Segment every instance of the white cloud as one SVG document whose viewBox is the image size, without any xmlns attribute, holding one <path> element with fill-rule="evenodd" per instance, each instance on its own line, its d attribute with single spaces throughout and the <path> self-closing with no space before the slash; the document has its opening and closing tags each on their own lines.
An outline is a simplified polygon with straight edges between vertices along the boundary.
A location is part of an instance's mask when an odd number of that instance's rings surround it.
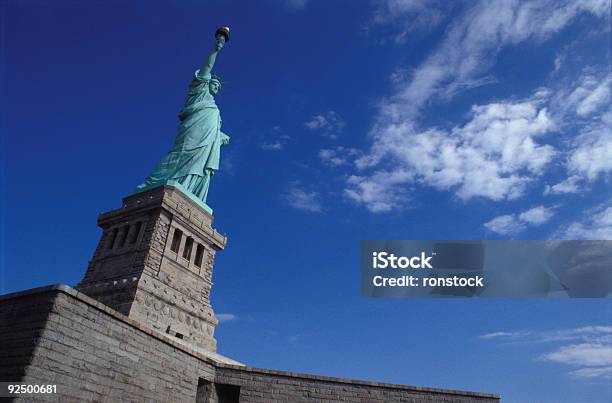
<svg viewBox="0 0 612 403">
<path fill-rule="evenodd" d="M 577 378 L 590 379 L 609 379 L 612 375 L 612 326 L 599 326 L 595 325 L 566 329 L 547 331 L 503 331 L 490 333 L 479 336 L 479 339 L 502 342 L 511 342 L 516 346 L 519 341 L 530 344 L 539 343 L 557 343 L 553 351 L 539 355 L 540 360 L 579 367 L 569 372 L 570 376 Z"/>
<path fill-rule="evenodd" d="M 575 113 L 581 117 L 585 117 L 595 112 L 602 106 L 609 104 L 611 92 L 612 78 L 612 74 L 603 77 L 599 77 L 593 74 L 585 74 L 580 79 L 579 83 L 569 95 L 566 100 L 567 106 L 575 109 Z"/>
<path fill-rule="evenodd" d="M 571 371 L 569 374 L 577 378 L 585 378 L 589 379 L 596 378 L 612 379 L 612 366 L 608 366 L 606 367 L 591 367 L 581 368 L 577 370 Z"/>
<path fill-rule="evenodd" d="M 318 155 L 324 164 L 331 166 L 337 166 L 348 165 L 351 159 L 354 159 L 359 153 L 356 149 L 340 146 L 333 149 L 321 149 Z"/>
<path fill-rule="evenodd" d="M 497 332 L 489 333 L 478 336 L 478 338 L 483 339 L 508 338 L 515 338 L 522 337 L 526 336 L 530 334 L 530 332 L 524 332 L 520 331 L 518 332 Z"/>
<path fill-rule="evenodd" d="M 391 172 L 385 171 L 379 171 L 372 175 L 367 177 L 353 175 L 348 178 L 345 194 L 350 200 L 363 205 L 370 211 L 374 213 L 388 212 L 405 204 L 407 199 L 405 195 L 403 187 L 400 185 L 412 179 L 412 173 L 405 171 L 395 170 Z"/>
<path fill-rule="evenodd" d="M 599 344 L 583 343 L 584 344 L 569 345 L 560 347 L 557 351 L 545 355 L 542 357 L 546 360 L 575 365 L 586 366 L 597 366 L 612 365 L 612 346 Z"/>
<path fill-rule="evenodd" d="M 258 145 L 262 150 L 269 151 L 279 151 L 283 149 L 286 144 L 291 138 L 289 135 L 283 133 L 279 126 L 274 126 L 272 129 L 272 134 L 267 136 L 269 137 L 263 142 Z"/>
<path fill-rule="evenodd" d="M 575 328 L 544 332 L 533 333 L 533 342 L 545 343 L 556 342 L 574 342 L 596 344 L 612 344 L 612 326 L 601 326 L 595 325 L 593 326 L 584 326 Z"/>
<path fill-rule="evenodd" d="M 580 239 L 603 240 L 612 240 L 612 202 L 608 202 L 586 211 L 583 219 L 572 223 L 561 228 L 554 233 L 552 237 L 558 239 Z"/>
<path fill-rule="evenodd" d="M 547 208 L 543 206 L 538 206 L 519 214 L 519 219 L 524 222 L 528 224 L 535 225 L 539 225 L 545 223 L 555 214 L 551 208 Z"/>
<path fill-rule="evenodd" d="M 585 67 L 580 77 L 571 85 L 562 84 L 551 97 L 549 105 L 553 117 L 557 123 L 571 138 L 564 152 L 566 157 L 564 162 L 567 173 L 567 177 L 559 183 L 552 186 L 546 185 L 544 194 L 560 194 L 577 193 L 586 190 L 586 185 L 606 176 L 612 172 L 612 107 L 610 107 L 612 80 L 612 75 L 609 71 L 609 67 L 599 69 L 592 67 Z"/>
<path fill-rule="evenodd" d="M 449 133 L 435 128 L 419 132 L 411 123 L 404 123 L 377 125 L 374 144 L 367 155 L 357 159 L 356 166 L 362 170 L 375 166 L 384 161 L 393 163 L 396 167 L 390 171 L 378 170 L 368 177 L 359 174 L 360 182 L 370 182 L 390 174 L 405 179 L 389 182 L 378 183 L 377 192 L 387 195 L 396 195 L 401 184 L 416 181 L 440 190 L 455 189 L 457 196 L 465 201 L 476 196 L 493 200 L 516 199 L 522 195 L 528 183 L 540 174 L 556 153 L 552 146 L 539 143 L 538 138 L 555 128 L 545 108 L 539 106 L 540 101 L 535 98 L 521 102 L 499 102 L 472 107 L 472 119 L 463 126 L 453 128 Z M 359 192 L 353 180 L 348 187 L 352 192 Z M 354 197 L 355 201 L 366 201 L 368 197 Z M 385 185 L 392 186 L 397 189 L 386 189 Z"/>
<path fill-rule="evenodd" d="M 268 143 L 262 143 L 260 146 L 261 149 L 271 151 L 277 151 L 282 149 L 284 145 L 284 144 L 277 140 L 277 141 L 272 142 Z"/>
<path fill-rule="evenodd" d="M 605 105 L 609 103 L 610 97 L 610 80 L 608 80 L 597 87 L 586 97 L 579 103 L 576 110 L 577 114 L 584 117 L 592 113 L 598 109 L 601 105 Z"/>
<path fill-rule="evenodd" d="M 301 188 L 299 183 L 293 182 L 284 196 L 285 200 L 294 208 L 305 211 L 314 212 L 322 212 L 322 206 L 320 200 L 320 194 L 315 191 L 309 191 Z"/>
<path fill-rule="evenodd" d="M 553 208 L 549 208 L 542 206 L 536 206 L 517 215 L 513 214 L 498 216 L 489 221 L 484 224 L 485 228 L 500 235 L 514 235 L 524 230 L 529 226 L 538 226 L 548 221 L 554 214 Z"/>
<path fill-rule="evenodd" d="M 326 118 L 322 115 L 316 115 L 309 121 L 305 123 L 305 126 L 310 129 L 313 130 L 317 129 L 324 128 L 328 125 L 328 122 Z"/>
<path fill-rule="evenodd" d="M 604 175 L 612 172 L 612 110 L 603 115 L 600 120 L 593 123 L 585 127 L 580 134 L 574 141 L 574 147 L 568 160 L 567 165 L 568 170 L 571 175 L 579 175 L 590 181 L 596 180 L 600 175 Z"/>
<path fill-rule="evenodd" d="M 577 175 L 572 175 L 564 180 L 552 186 L 546 185 L 544 192 L 545 195 L 552 194 L 563 194 L 576 193 L 580 192 L 580 185 L 581 177 Z"/>
<path fill-rule="evenodd" d="M 346 125 L 346 123 L 335 111 L 330 111 L 325 114 L 320 114 L 315 116 L 310 120 L 304 123 L 307 128 L 311 130 L 316 130 L 320 131 L 323 135 L 328 137 L 332 139 L 337 139 L 339 134 L 341 133 Z"/>
<path fill-rule="evenodd" d="M 495 218 L 484 224 L 487 229 L 501 235 L 513 235 L 524 230 L 526 226 L 518 220 L 517 221 L 516 216 L 512 215 L 503 215 Z"/>
<path fill-rule="evenodd" d="M 555 67 L 554 72 L 559 72 L 565 62 L 566 57 L 567 57 L 565 53 L 558 53 L 554 61 L 554 65 Z"/>
<path fill-rule="evenodd" d="M 612 344 L 612 326 L 592 325 L 566 329 L 542 331 L 501 331 L 489 333 L 477 336 L 482 339 L 499 339 L 503 341 L 507 341 L 511 339 L 521 339 L 526 342 L 533 343 L 570 342 L 598 344 Z"/>
<path fill-rule="evenodd" d="M 240 318 L 236 315 L 229 313 L 218 313 L 220 314 L 216 314 L 216 316 L 219 322 L 222 323 L 226 322 L 235 321 L 239 319 Z"/>
</svg>

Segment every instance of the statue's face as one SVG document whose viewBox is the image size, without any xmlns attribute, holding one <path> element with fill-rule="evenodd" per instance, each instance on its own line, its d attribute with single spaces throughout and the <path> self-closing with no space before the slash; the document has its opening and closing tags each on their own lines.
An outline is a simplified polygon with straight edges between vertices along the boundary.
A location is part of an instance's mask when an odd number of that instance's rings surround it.
<svg viewBox="0 0 612 403">
<path fill-rule="evenodd" d="M 210 92 L 213 96 L 217 95 L 220 89 L 220 83 L 216 80 L 211 80 L 209 83 L 209 88 Z"/>
</svg>

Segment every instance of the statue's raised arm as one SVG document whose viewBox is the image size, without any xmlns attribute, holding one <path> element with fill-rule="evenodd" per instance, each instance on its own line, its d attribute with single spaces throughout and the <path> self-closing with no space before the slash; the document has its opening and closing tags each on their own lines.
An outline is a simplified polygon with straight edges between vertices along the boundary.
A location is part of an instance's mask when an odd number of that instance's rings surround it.
<svg viewBox="0 0 612 403">
<path fill-rule="evenodd" d="M 203 76 L 210 75 L 216 59 L 218 53 L 229 39 L 229 27 L 221 27 L 216 31 L 215 36 L 215 46 L 210 54 L 206 63 L 201 70 L 200 73 Z"/>
</svg>

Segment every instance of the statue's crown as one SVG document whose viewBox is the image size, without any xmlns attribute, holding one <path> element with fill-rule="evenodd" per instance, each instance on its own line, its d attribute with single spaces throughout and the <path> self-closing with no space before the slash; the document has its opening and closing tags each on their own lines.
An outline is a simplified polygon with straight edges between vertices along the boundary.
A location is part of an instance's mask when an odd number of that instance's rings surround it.
<svg viewBox="0 0 612 403">
<path fill-rule="evenodd" d="M 221 77 L 217 75 L 213 74 L 211 76 L 211 80 L 215 80 L 219 82 L 221 84 L 222 84 Z"/>
</svg>

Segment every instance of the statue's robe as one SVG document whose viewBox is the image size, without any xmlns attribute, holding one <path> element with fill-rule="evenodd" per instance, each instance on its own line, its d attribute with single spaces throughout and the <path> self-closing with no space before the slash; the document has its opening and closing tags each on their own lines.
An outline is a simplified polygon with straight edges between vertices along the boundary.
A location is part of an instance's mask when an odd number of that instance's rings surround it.
<svg viewBox="0 0 612 403">
<path fill-rule="evenodd" d="M 189 86 L 189 92 L 186 98 L 184 108 L 179 114 L 180 123 L 178 127 L 175 143 L 170 151 L 141 185 L 139 189 L 160 185 L 170 180 L 182 182 L 191 175 L 196 175 L 208 181 L 214 172 L 219 169 L 220 149 L 223 141 L 229 139 L 227 135 L 221 132 L 221 120 L 219 110 L 212 95 L 210 94 L 208 85 L 211 78 L 210 74 L 200 76 L 200 70 L 196 70 L 192 81 Z"/>
</svg>

